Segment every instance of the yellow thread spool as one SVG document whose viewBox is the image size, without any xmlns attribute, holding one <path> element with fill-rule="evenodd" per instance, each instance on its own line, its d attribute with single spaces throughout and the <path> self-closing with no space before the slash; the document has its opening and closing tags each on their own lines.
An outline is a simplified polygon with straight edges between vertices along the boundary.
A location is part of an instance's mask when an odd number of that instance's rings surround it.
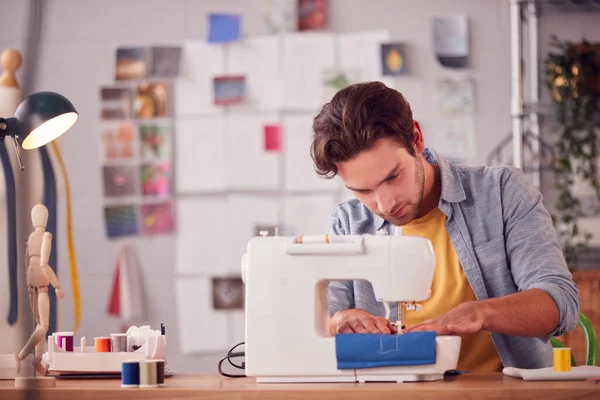
<svg viewBox="0 0 600 400">
<path fill-rule="evenodd" d="M 554 371 L 559 372 L 567 372 L 571 370 L 571 348 L 554 348 Z"/>
</svg>

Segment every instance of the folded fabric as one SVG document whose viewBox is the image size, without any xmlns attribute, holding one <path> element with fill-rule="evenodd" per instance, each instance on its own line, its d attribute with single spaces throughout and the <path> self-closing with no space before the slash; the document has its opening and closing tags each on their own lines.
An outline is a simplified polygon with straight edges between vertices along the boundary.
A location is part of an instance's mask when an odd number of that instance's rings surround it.
<svg viewBox="0 0 600 400">
<path fill-rule="evenodd" d="M 350 369 L 371 368 L 387 366 L 401 366 L 435 364 L 436 358 L 436 332 L 411 332 L 398 335 L 394 334 L 337 334 L 335 338 L 337 365 L 337 369 Z"/>
</svg>

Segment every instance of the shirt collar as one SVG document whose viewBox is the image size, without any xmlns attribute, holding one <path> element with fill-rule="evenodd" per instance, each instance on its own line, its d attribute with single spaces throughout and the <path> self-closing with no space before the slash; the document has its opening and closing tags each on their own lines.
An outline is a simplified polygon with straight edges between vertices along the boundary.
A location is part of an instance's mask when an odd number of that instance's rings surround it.
<svg viewBox="0 0 600 400">
<path fill-rule="evenodd" d="M 433 150 L 428 148 L 425 148 L 423 155 L 426 161 L 432 164 L 437 164 L 440 169 L 440 174 L 442 182 L 442 188 L 440 204 L 443 202 L 456 203 L 466 200 L 466 196 L 460 177 L 456 168 L 452 165 L 443 157 Z M 375 222 L 376 230 L 381 229 L 387 221 L 381 217 L 374 213 L 373 213 Z"/>
</svg>

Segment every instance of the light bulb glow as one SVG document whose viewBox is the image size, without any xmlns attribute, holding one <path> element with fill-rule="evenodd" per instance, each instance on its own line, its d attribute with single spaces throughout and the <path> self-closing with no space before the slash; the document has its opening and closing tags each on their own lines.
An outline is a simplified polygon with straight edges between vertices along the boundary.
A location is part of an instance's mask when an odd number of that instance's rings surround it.
<svg viewBox="0 0 600 400">
<path fill-rule="evenodd" d="M 78 118 L 78 114 L 74 112 L 69 112 L 50 119 L 37 127 L 28 135 L 22 143 L 23 149 L 30 150 L 40 147 L 52 141 L 64 133 L 74 125 Z"/>
</svg>

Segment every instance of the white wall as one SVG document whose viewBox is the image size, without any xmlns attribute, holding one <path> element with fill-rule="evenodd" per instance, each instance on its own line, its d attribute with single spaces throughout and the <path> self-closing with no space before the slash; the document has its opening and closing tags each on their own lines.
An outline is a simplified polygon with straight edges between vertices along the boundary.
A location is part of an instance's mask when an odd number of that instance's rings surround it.
<svg viewBox="0 0 600 400">
<path fill-rule="evenodd" d="M 99 86 L 113 82 L 115 47 L 124 45 L 181 44 L 188 39 L 205 39 L 206 14 L 213 11 L 242 12 L 244 33 L 248 35 L 264 34 L 263 13 L 269 0 L 127 0 L 45 0 L 38 69 L 35 90 L 53 90 L 63 94 L 72 100 L 82 116 L 76 126 L 59 140 L 69 175 L 72 192 L 75 248 L 79 267 L 83 316 L 79 333 L 88 337 L 115 331 L 119 328 L 117 321 L 106 316 L 105 309 L 114 266 L 116 244 L 105 237 L 102 215 L 102 191 L 99 156 L 100 138 L 98 126 Z M 331 0 L 329 28 L 336 33 L 388 28 L 393 40 L 408 42 L 411 77 L 398 82 L 406 86 L 418 118 L 422 121 L 426 140 L 431 120 L 433 85 L 436 78 L 469 75 L 475 78 L 477 107 L 475 124 L 478 135 L 478 151 L 471 163 L 485 163 L 488 152 L 510 131 L 510 79 L 508 2 L 504 0 L 430 0 L 426 1 L 386 0 Z M 175 237 L 131 238 L 139 248 L 150 300 L 150 317 L 147 322 L 155 326 L 164 321 L 170 334 L 167 354 L 169 362 L 177 372 L 215 371 L 219 355 L 184 356 L 180 354 L 176 332 L 174 280 Z M 432 50 L 431 37 L 431 17 L 465 12 L 470 18 L 471 38 L 471 69 L 459 72 L 447 70 L 438 65 Z M 59 258 L 63 287 L 70 288 L 66 242 L 64 197 L 60 205 L 58 236 L 62 239 Z M 7 25 L 0 25 L 0 47 L 22 46 L 22 38 L 8 30 Z M 68 296 L 61 311 L 60 329 L 73 329 L 72 296 Z M 0 9 L 22 19 L 24 6 L 15 6 L 14 1 L 0 0 Z"/>
</svg>

